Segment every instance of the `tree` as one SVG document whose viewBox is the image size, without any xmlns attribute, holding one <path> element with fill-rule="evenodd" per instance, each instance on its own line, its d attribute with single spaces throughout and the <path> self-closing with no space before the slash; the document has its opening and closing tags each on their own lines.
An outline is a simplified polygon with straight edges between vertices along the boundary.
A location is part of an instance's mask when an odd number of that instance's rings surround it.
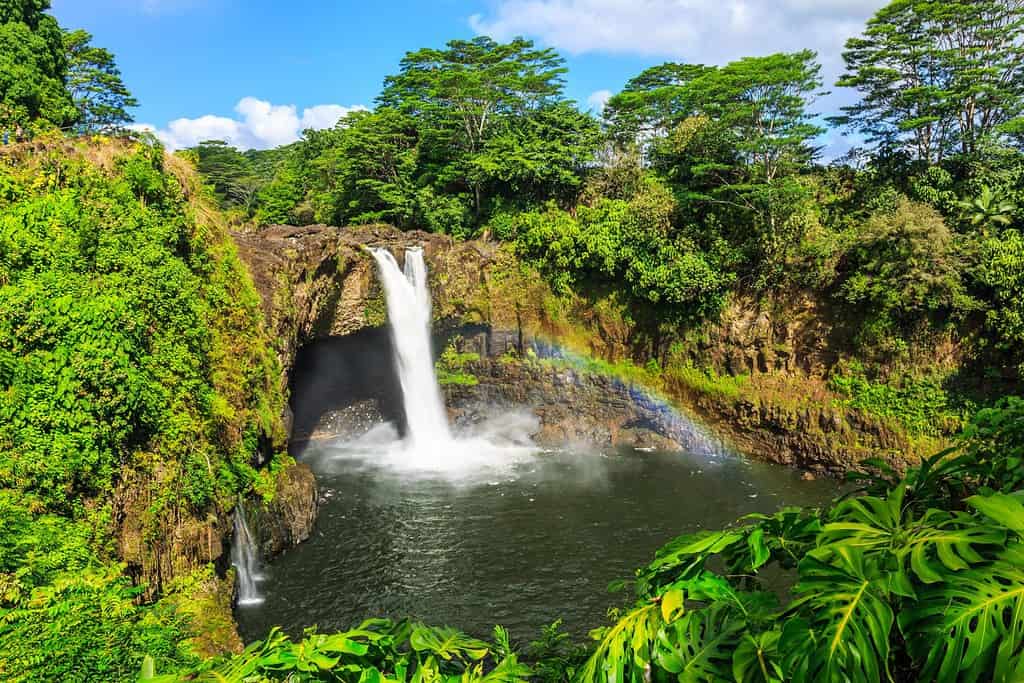
<svg viewBox="0 0 1024 683">
<path fill-rule="evenodd" d="M 51 6 L 49 0 L 0 0 L 0 127 L 23 129 L 38 121 L 57 126 L 64 126 L 75 119 L 75 110 L 65 83 L 67 64 L 63 46 L 61 29 L 53 17 L 44 12 Z"/>
<path fill-rule="evenodd" d="M 582 182 L 585 168 L 602 142 L 600 126 L 591 115 L 580 112 L 572 103 L 560 102 L 539 109 L 531 115 L 510 120 L 484 144 L 482 150 L 469 161 L 471 179 L 493 190 L 494 195 L 512 200 L 540 203 L 550 199 L 572 201 Z"/>
<path fill-rule="evenodd" d="M 867 220 L 840 266 L 842 281 L 839 293 L 843 300 L 860 308 L 867 322 L 860 334 L 860 342 L 866 345 L 893 344 L 901 345 L 901 335 L 929 316 L 943 318 L 966 300 L 961 274 L 963 265 L 952 234 L 939 213 L 930 206 L 899 198 L 894 211 L 878 210 Z"/>
<path fill-rule="evenodd" d="M 808 143 L 824 130 L 813 123 L 808 108 L 821 85 L 820 68 L 813 51 L 806 50 L 796 53 L 744 58 L 718 69 L 707 70 L 689 85 L 690 96 L 697 106 L 721 127 L 733 135 L 736 149 L 743 155 L 757 177 L 769 184 L 790 169 L 802 167 L 813 158 L 815 151 Z"/>
<path fill-rule="evenodd" d="M 641 142 L 646 138 L 665 135 L 684 119 L 695 114 L 695 107 L 688 87 L 692 81 L 714 69 L 701 65 L 692 65 L 669 62 L 648 69 L 628 81 L 623 91 L 613 96 L 605 108 L 604 115 L 613 136 L 619 143 L 634 143 Z"/>
<path fill-rule="evenodd" d="M 235 205 L 243 208 L 248 215 L 254 209 L 257 194 L 261 186 L 255 177 L 250 159 L 224 141 L 218 140 L 203 141 L 193 149 L 196 155 L 198 169 L 205 179 L 212 187 L 224 205 Z"/>
<path fill-rule="evenodd" d="M 373 112 L 360 111 L 351 113 L 340 121 L 334 131 L 307 131 L 307 142 L 321 150 L 309 163 L 312 173 L 312 199 L 318 220 L 342 225 L 350 223 L 391 222 L 400 227 L 409 227 L 415 212 L 415 176 L 418 156 L 418 135 L 411 118 L 394 109 L 383 107 Z"/>
<path fill-rule="evenodd" d="M 823 130 L 813 123 L 808 107 L 821 87 L 820 68 L 812 51 L 741 59 L 717 69 L 707 69 L 686 86 L 686 99 L 698 114 L 683 120 L 658 148 L 654 158 L 656 167 L 672 169 L 669 175 L 682 182 L 682 196 L 694 203 L 714 206 L 722 222 L 732 227 L 732 244 L 746 254 L 758 276 L 759 286 L 782 274 L 787 251 L 800 240 L 804 224 L 803 218 L 810 192 L 795 174 L 808 166 L 816 152 L 810 141 Z"/>
<path fill-rule="evenodd" d="M 507 43 L 499 43 L 485 36 L 468 41 L 450 41 L 444 50 L 426 48 L 407 54 L 402 60 L 399 74 L 387 78 L 378 101 L 380 105 L 395 109 L 415 120 L 421 140 L 421 153 L 429 174 L 442 186 L 447 185 L 457 191 L 460 185 L 472 192 L 475 211 L 479 217 L 483 204 L 483 179 L 470 177 L 468 162 L 482 151 L 488 139 L 511 119 L 522 119 L 559 100 L 563 90 L 564 61 L 551 49 L 535 49 L 532 42 L 519 38 Z"/>
<path fill-rule="evenodd" d="M 1024 100 L 1024 2 L 1020 0 L 895 0 L 876 14 L 869 22 L 863 37 L 849 39 L 844 55 L 847 71 L 837 85 L 857 89 L 862 94 L 861 102 L 843 109 L 843 115 L 833 119 L 833 123 L 865 134 L 870 142 L 888 148 L 905 148 L 919 161 L 936 164 L 957 151 L 965 155 L 974 155 L 982 141 L 1018 126 Z"/>
<path fill-rule="evenodd" d="M 80 29 L 64 33 L 64 46 L 68 65 L 67 86 L 78 114 L 75 126 L 80 133 L 104 131 L 118 128 L 135 120 L 128 112 L 128 108 L 137 107 L 138 103 L 124 84 L 112 53 L 108 50 L 90 45 L 93 36 L 86 31 Z"/>
</svg>

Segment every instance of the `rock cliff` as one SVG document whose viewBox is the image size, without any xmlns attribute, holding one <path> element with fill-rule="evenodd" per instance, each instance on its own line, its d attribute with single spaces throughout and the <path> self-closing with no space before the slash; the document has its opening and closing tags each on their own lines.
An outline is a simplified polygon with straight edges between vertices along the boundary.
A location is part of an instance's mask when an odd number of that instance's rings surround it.
<svg viewBox="0 0 1024 683">
<path fill-rule="evenodd" d="M 592 299 L 556 297 L 537 274 L 519 263 L 507 247 L 484 241 L 457 242 L 445 236 L 375 225 L 344 228 L 271 226 L 257 233 L 234 235 L 241 255 L 250 269 L 276 342 L 282 369 L 282 386 L 287 386 L 300 348 L 328 339 L 353 338 L 386 325 L 386 308 L 368 247 L 387 247 L 401 263 L 406 248 L 423 247 L 429 268 L 435 319 L 440 330 L 474 327 L 472 350 L 487 359 L 513 350 L 521 356 L 534 338 L 545 339 L 608 361 L 663 359 L 664 345 L 642 333 L 632 321 L 629 308 L 612 295 Z M 692 331 L 680 345 L 692 366 L 754 378 L 749 391 L 737 396 L 708 394 L 666 376 L 659 387 L 681 406 L 708 422 L 720 436 L 746 453 L 777 462 L 839 473 L 868 457 L 885 457 L 898 465 L 901 458 L 942 444 L 912 444 L 900 427 L 856 411 L 834 407 L 821 379 L 836 362 L 843 344 L 841 327 L 813 297 L 766 304 L 736 299 L 717 322 Z M 449 390 L 452 401 L 469 400 L 470 393 L 500 401 L 512 401 L 516 383 L 539 390 L 525 400 L 546 405 L 550 436 L 561 429 L 568 437 L 575 428 L 555 413 L 578 411 L 565 394 L 560 407 L 548 398 L 557 394 L 557 386 L 539 378 L 507 377 L 511 369 L 491 364 L 480 368 L 481 388 Z M 299 439 L 317 429 L 315 420 L 301 424 Z M 820 392 L 818 406 L 801 399 Z M 600 406 L 584 400 L 585 404 L 600 412 Z M 601 427 L 611 434 L 619 428 Z M 596 429 L 594 421 L 583 432 Z"/>
</svg>

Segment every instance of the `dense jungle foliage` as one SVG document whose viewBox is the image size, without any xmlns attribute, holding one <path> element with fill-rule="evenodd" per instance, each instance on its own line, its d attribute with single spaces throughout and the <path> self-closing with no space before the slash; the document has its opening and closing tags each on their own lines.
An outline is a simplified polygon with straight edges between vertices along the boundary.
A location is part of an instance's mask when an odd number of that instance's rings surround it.
<svg viewBox="0 0 1024 683">
<path fill-rule="evenodd" d="M 277 362 L 262 331 L 258 300 L 222 226 L 192 193 L 199 189 L 189 168 L 152 145 L 54 138 L 33 148 L 0 153 L 0 677 L 9 680 L 119 680 L 134 676 L 145 652 L 165 661 L 189 661 L 183 643 L 192 633 L 175 595 L 185 595 L 211 578 L 202 566 L 189 576 L 163 577 L 164 585 L 132 585 L 141 567 L 122 564 L 127 496 L 143 499 L 138 532 L 153 553 L 187 525 L 208 522 L 208 515 L 227 517 L 239 493 L 268 490 L 269 469 L 258 473 L 253 462 L 268 443 L 282 443 Z M 159 591 L 163 598 L 154 604 L 141 606 L 136 598 Z"/>
<path fill-rule="evenodd" d="M 521 38 L 504 44 L 485 37 L 410 52 L 386 81 L 374 111 L 357 112 L 282 149 L 241 151 L 214 140 L 174 157 L 151 139 L 104 138 L 96 133 L 121 133 L 134 102 L 110 54 L 81 31 L 64 31 L 48 13 L 48 0 L 0 0 L 0 129 L 13 143 L 0 148 L 0 679 L 18 681 L 214 680 L 449 681 L 1024 681 L 1024 402 L 995 397 L 1018 384 L 1024 363 L 1024 8 L 1013 0 L 893 0 L 847 46 L 841 87 L 856 89 L 859 102 L 826 121 L 813 108 L 825 84 L 812 51 L 750 57 L 720 66 L 666 63 L 637 74 L 600 112 L 586 114 L 564 96 L 564 59 Z M 190 534 L 218 538 L 239 495 L 272 495 L 274 475 L 283 465 L 278 371 L 256 298 L 213 201 L 243 230 L 271 223 L 376 223 L 503 241 L 566 297 L 615 294 L 653 342 L 638 376 L 661 373 L 672 348 L 739 295 L 763 299 L 812 291 L 849 341 L 828 385 L 841 400 L 927 433 L 966 422 L 960 444 L 900 476 L 878 461 L 861 489 L 823 510 L 788 509 L 669 542 L 632 580 L 638 600 L 581 647 L 554 625 L 520 652 L 500 627 L 489 642 L 446 628 L 374 619 L 339 635 L 310 632 L 298 643 L 275 631 L 238 655 L 209 658 L 202 639 L 231 625 L 211 622 L 219 579 L 213 562 L 164 576 L 137 556 L 170 556 L 172 540 Z M 815 145 L 826 125 L 842 127 L 864 143 L 844 158 L 823 164 Z M 714 391 L 739 392 L 743 380 L 688 367 L 672 369 Z M 783 597 L 764 589 L 759 578 L 769 566 L 791 571 L 796 583 Z M 455 352 L 441 360 L 449 381 L 465 381 Z M 954 367 L 935 361 L 930 352 L 945 344 L 956 348 Z"/>
</svg>

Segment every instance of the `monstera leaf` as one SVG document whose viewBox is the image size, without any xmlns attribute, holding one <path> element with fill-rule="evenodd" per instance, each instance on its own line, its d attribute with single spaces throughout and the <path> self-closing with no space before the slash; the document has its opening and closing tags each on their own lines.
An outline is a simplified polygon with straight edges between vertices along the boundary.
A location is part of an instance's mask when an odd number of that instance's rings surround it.
<svg viewBox="0 0 1024 683">
<path fill-rule="evenodd" d="M 885 592 L 885 582 L 878 567 L 868 562 L 857 549 L 839 548 L 828 563 L 810 554 L 799 565 L 800 580 L 793 590 L 801 597 L 790 607 L 794 614 L 784 625 L 779 647 L 786 655 L 786 668 L 793 683 L 873 683 L 891 679 L 888 669 L 889 637 L 894 617 Z"/>
<path fill-rule="evenodd" d="M 915 518 L 914 513 L 904 502 L 906 487 L 901 484 L 884 499 L 869 496 L 845 501 L 834 510 L 831 522 L 825 525 L 820 536 L 819 551 L 836 547 L 853 548 L 865 554 L 889 553 L 895 561 L 895 573 L 889 576 L 891 589 L 911 598 L 914 593 L 908 571 L 913 573 L 920 582 L 933 583 L 943 580 L 943 570 L 958 571 L 986 560 L 981 551 L 1002 547 L 1006 539 L 1005 531 L 997 526 L 980 522 L 970 515 L 929 509 L 919 518 Z"/>
<path fill-rule="evenodd" d="M 783 683 L 786 679 L 778 649 L 781 632 L 777 630 L 770 630 L 756 635 L 744 634 L 735 650 L 732 663 L 733 679 L 738 683 Z"/>
<path fill-rule="evenodd" d="M 754 575 L 762 567 L 773 560 L 785 567 L 795 566 L 797 562 L 813 544 L 815 538 L 821 527 L 817 511 L 798 508 L 785 508 L 771 515 L 754 514 L 744 517 L 741 521 L 755 523 L 723 531 L 707 531 L 678 537 L 658 551 L 653 562 L 645 568 L 637 572 L 639 592 L 643 595 L 652 595 L 668 583 L 689 579 L 701 573 L 708 558 L 721 555 L 732 574 Z"/>
<path fill-rule="evenodd" d="M 989 496 L 982 496 L 978 495 L 968 498 L 966 502 L 972 507 L 991 519 L 1012 531 L 1020 537 L 1024 538 L 1024 493 L 1008 495 L 1008 494 L 997 493 Z"/>
<path fill-rule="evenodd" d="M 606 681 L 610 683 L 642 683 L 646 682 L 645 671 L 651 659 L 652 646 L 663 624 L 660 605 L 653 602 L 631 611 L 605 632 L 598 647 L 578 673 L 575 680 L 579 683 L 590 683 L 594 681 Z"/>
<path fill-rule="evenodd" d="M 741 553 L 738 546 L 731 547 L 726 554 L 731 570 L 736 573 L 755 572 L 761 567 L 769 562 L 774 561 L 785 567 L 794 567 L 809 548 L 813 547 L 818 533 L 821 529 L 821 522 L 817 510 L 789 507 L 770 515 L 760 514 L 752 514 L 743 518 L 744 521 L 755 521 L 756 525 L 747 528 L 746 537 L 746 546 Z"/>
<path fill-rule="evenodd" d="M 730 681 L 733 652 L 736 648 L 740 635 L 746 624 L 727 604 L 715 604 L 707 608 L 690 612 L 681 618 L 663 627 L 657 635 L 654 648 L 654 660 L 660 668 L 676 676 L 681 683 L 703 683 L 711 681 Z"/>
<path fill-rule="evenodd" d="M 1006 683 L 1024 681 L 1024 546 L 1017 543 L 1007 549 L 995 563 L 948 575 L 947 582 L 928 587 L 918 602 L 900 614 L 900 627 L 914 655 L 925 662 L 920 679 L 942 683 L 961 681 L 994 681 Z"/>
<path fill-rule="evenodd" d="M 656 553 L 655 558 L 647 567 L 637 572 L 638 580 L 638 590 L 643 594 L 656 592 L 660 585 L 690 578 L 701 572 L 707 559 L 745 541 L 745 530 L 731 530 L 727 531 L 708 531 L 680 536 L 670 542 Z"/>
</svg>

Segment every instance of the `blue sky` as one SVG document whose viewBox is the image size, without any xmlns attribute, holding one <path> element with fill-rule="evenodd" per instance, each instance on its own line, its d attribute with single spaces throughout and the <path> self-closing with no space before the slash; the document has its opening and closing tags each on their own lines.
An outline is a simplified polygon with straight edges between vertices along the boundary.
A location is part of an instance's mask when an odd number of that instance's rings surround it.
<svg viewBox="0 0 1024 683">
<path fill-rule="evenodd" d="M 429 2 L 354 2 L 255 0 L 53 0 L 52 12 L 65 28 L 84 28 L 94 34 L 96 43 L 115 52 L 126 82 L 142 103 L 135 113 L 138 123 L 152 126 L 170 146 L 184 146 L 208 137 L 225 137 L 241 147 L 267 147 L 293 140 L 304 126 L 327 127 L 351 106 L 371 106 L 385 76 L 395 72 L 404 52 L 484 32 L 502 40 L 520 34 L 559 50 L 569 63 L 567 93 L 588 109 L 645 67 L 668 60 L 720 63 L 743 56 L 810 47 L 819 51 L 828 81 L 840 72 L 840 51 L 846 38 L 857 33 L 885 0 L 433 0 Z M 849 93 L 836 93 L 820 101 L 817 108 L 830 111 L 851 98 Z M 825 144 L 842 147 L 831 133 Z"/>
</svg>

